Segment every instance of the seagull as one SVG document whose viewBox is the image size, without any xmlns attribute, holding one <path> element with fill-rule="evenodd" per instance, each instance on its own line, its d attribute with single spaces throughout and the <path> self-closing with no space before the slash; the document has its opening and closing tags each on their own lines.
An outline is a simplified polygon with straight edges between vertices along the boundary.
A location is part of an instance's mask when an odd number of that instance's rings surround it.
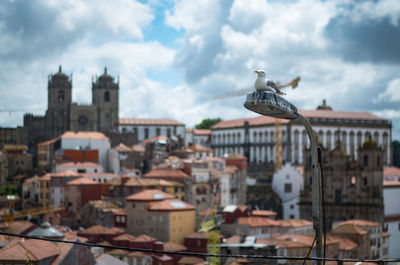
<svg viewBox="0 0 400 265">
<path fill-rule="evenodd" d="M 262 70 L 255 70 L 255 73 L 259 74 L 254 84 L 254 88 L 257 90 L 261 90 L 259 91 L 265 90 L 274 92 L 280 95 L 286 95 L 286 94 L 282 92 L 276 84 L 272 81 L 268 79 L 266 79 L 266 73 Z"/>
</svg>

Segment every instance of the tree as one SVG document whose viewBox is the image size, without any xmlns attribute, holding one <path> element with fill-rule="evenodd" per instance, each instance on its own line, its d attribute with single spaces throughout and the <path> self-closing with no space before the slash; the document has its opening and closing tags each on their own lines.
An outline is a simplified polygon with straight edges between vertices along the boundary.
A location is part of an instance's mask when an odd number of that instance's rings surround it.
<svg viewBox="0 0 400 265">
<path fill-rule="evenodd" d="M 203 119 L 199 124 L 195 125 L 195 128 L 198 129 L 211 129 L 211 127 L 221 121 L 223 120 L 220 118 L 205 118 L 207 119 Z"/>
</svg>

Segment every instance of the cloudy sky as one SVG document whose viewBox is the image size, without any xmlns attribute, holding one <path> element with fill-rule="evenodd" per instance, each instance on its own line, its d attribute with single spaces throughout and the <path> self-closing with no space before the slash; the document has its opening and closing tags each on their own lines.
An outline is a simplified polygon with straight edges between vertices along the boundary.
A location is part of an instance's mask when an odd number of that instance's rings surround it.
<svg viewBox="0 0 400 265">
<path fill-rule="evenodd" d="M 192 126 L 207 117 L 219 117 L 227 119 L 255 116 L 243 107 L 244 96 L 235 98 L 213 101 L 213 97 L 235 90 L 251 87 L 255 78 L 254 69 L 265 69 L 269 77 L 275 81 L 286 82 L 299 75 L 302 79 L 297 90 L 288 90 L 286 97 L 301 109 L 313 109 L 325 99 L 336 110 L 368 111 L 393 121 L 393 139 L 400 139 L 400 4 L 398 0 L 367 1 L 332 1 L 300 0 L 296 1 L 230 0 L 165 1 L 107 0 L 64 1 L 52 0 L 0 1 L 0 109 L 14 111 L 0 112 L 0 126 L 11 126 L 22 125 L 23 110 L 43 115 L 47 107 L 47 79 L 49 74 L 57 72 L 60 64 L 65 73 L 73 77 L 73 102 L 91 103 L 91 78 L 102 73 L 106 65 L 111 76 L 120 77 L 120 117 L 161 118 L 172 118 Z"/>
</svg>

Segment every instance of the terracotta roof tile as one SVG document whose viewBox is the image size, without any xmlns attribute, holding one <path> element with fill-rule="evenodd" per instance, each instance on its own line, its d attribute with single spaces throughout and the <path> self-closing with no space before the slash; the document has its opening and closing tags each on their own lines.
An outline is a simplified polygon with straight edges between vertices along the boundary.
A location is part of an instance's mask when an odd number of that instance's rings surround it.
<svg viewBox="0 0 400 265">
<path fill-rule="evenodd" d="M 192 144 L 187 148 L 191 149 L 196 152 L 211 152 L 214 150 L 209 148 L 208 148 L 199 144 Z"/>
<path fill-rule="evenodd" d="M 280 222 L 263 217 L 258 217 L 252 216 L 254 217 L 239 217 L 237 220 L 237 224 L 244 225 L 248 225 L 251 227 L 271 226 L 278 226 Z"/>
<path fill-rule="evenodd" d="M 181 265 L 179 264 L 192 264 L 194 265 L 199 263 L 203 263 L 205 261 L 202 258 L 189 256 L 185 256 L 181 258 L 180 258 L 177 263 L 177 264 Z"/>
<path fill-rule="evenodd" d="M 190 176 L 178 169 L 167 169 L 164 168 L 160 169 L 154 169 L 142 176 L 145 178 L 162 178 L 166 179 L 170 178 L 177 179 L 183 179 L 190 178 Z"/>
<path fill-rule="evenodd" d="M 344 119 L 365 120 L 384 120 L 384 119 L 372 114 L 367 112 L 345 111 L 340 111 L 332 110 L 334 111 L 326 110 L 299 110 L 299 113 L 303 115 L 304 117 L 309 118 L 319 118 L 340 119 Z"/>
<path fill-rule="evenodd" d="M 91 162 L 64 162 L 66 163 L 61 163 L 56 165 L 56 167 L 64 167 L 75 168 L 82 167 L 99 168 L 103 168 L 103 165 L 97 163 Z"/>
<path fill-rule="evenodd" d="M 132 147 L 132 151 L 137 152 L 145 152 L 145 148 L 139 145 L 133 145 Z"/>
<path fill-rule="evenodd" d="M 252 216 L 258 216 L 263 217 L 261 216 L 267 217 L 272 216 L 276 216 L 277 214 L 276 212 L 264 210 L 253 210 L 252 212 Z"/>
<path fill-rule="evenodd" d="M 163 192 L 159 190 L 144 190 L 144 191 L 131 195 L 127 197 L 126 198 L 127 201 L 157 201 L 169 199 L 175 199 L 175 197 L 167 193 Z"/>
<path fill-rule="evenodd" d="M 334 229 L 332 231 L 333 234 L 358 234 L 362 235 L 364 234 L 368 234 L 368 231 L 365 230 L 361 228 L 356 225 L 352 224 L 342 224 L 344 225 L 339 225 Z"/>
<path fill-rule="evenodd" d="M 115 147 L 113 148 L 119 152 L 131 152 L 133 151 L 131 147 L 129 147 L 122 143 L 121 143 Z"/>
<path fill-rule="evenodd" d="M 88 178 L 83 177 L 67 182 L 66 185 L 90 185 L 99 184 L 99 183 L 92 180 Z"/>
<path fill-rule="evenodd" d="M 361 226 L 368 226 L 379 227 L 380 225 L 379 223 L 365 220 L 353 219 L 354 220 L 349 220 L 342 222 L 338 223 L 338 226 L 341 225 L 349 224 Z"/>
<path fill-rule="evenodd" d="M 143 234 L 138 236 L 134 239 L 134 242 L 152 242 L 157 240 L 156 238 Z"/>
<path fill-rule="evenodd" d="M 233 235 L 235 236 L 232 236 L 226 239 L 224 243 L 225 244 L 237 244 L 241 243 L 241 236 L 237 235 Z"/>
<path fill-rule="evenodd" d="M 400 168 L 392 166 L 392 167 L 385 168 L 384 171 L 384 176 L 387 177 L 391 177 L 395 176 L 400 177 Z"/>
<path fill-rule="evenodd" d="M 102 133 L 100 132 L 86 132 L 80 131 L 76 132 L 72 131 L 68 131 L 61 135 L 61 138 L 78 138 L 82 139 L 101 140 L 109 140 L 109 138 Z"/>
<path fill-rule="evenodd" d="M 193 134 L 196 135 L 203 135 L 207 136 L 211 135 L 212 131 L 208 129 L 193 129 Z"/>
<path fill-rule="evenodd" d="M 364 120 L 384 120 L 384 119 L 370 113 L 366 112 L 344 111 L 317 110 L 299 110 L 299 113 L 308 118 L 314 118 L 337 119 Z M 222 121 L 218 123 L 212 127 L 213 130 L 218 129 L 232 128 L 239 127 L 243 127 L 245 121 L 249 121 L 249 126 L 271 125 L 275 124 L 275 118 L 270 117 L 266 116 L 259 116 L 254 118 L 246 118 L 231 120 Z M 290 121 L 286 120 L 280 119 L 281 124 L 285 124 Z"/>
<path fill-rule="evenodd" d="M 159 135 L 160 136 L 156 136 L 149 138 L 148 138 L 142 141 L 143 144 L 152 143 L 156 141 L 156 140 L 161 141 L 159 140 L 163 141 L 167 141 L 166 142 L 170 141 L 170 139 L 168 137 Z"/>
<path fill-rule="evenodd" d="M 122 234 L 118 236 L 113 238 L 113 241 L 126 241 L 135 242 L 133 241 L 137 238 L 129 234 L 125 233 L 123 234 Z"/>
<path fill-rule="evenodd" d="M 15 260 L 26 260 L 27 256 L 25 255 L 29 254 L 32 260 L 41 260 L 59 255 L 59 250 L 55 244 L 51 242 L 40 240 L 33 239 L 23 240 L 19 239 L 15 239 L 11 244 L 11 242 L 3 249 L 4 251 L 0 251 L 0 260 L 4 254 L 6 260 L 8 255 Z"/>
<path fill-rule="evenodd" d="M 163 247 L 163 250 L 166 251 L 186 251 L 187 249 L 186 247 L 180 244 L 179 244 L 172 242 L 166 242 Z"/>
<path fill-rule="evenodd" d="M 121 229 L 113 227 L 114 228 L 108 228 L 100 225 L 96 225 L 83 230 L 78 232 L 79 237 L 80 236 L 87 235 L 115 235 L 124 233 L 125 232 Z"/>
<path fill-rule="evenodd" d="M 184 125 L 184 124 L 172 119 L 159 119 L 141 118 L 120 118 L 119 120 L 119 124 L 122 125 Z"/>
<path fill-rule="evenodd" d="M 285 227 L 297 227 L 312 226 L 312 222 L 306 220 L 300 219 L 290 219 L 286 220 L 279 220 L 280 224 L 280 226 Z"/>
<path fill-rule="evenodd" d="M 212 126 L 212 130 L 219 129 L 242 127 L 244 126 L 244 123 L 246 120 L 249 124 L 249 126 L 270 125 L 274 125 L 276 120 L 276 119 L 271 117 L 265 116 L 257 116 L 259 117 L 249 118 L 245 118 L 232 120 L 228 120 L 222 121 Z M 281 123 L 288 123 L 288 120 L 280 119 Z"/>
<path fill-rule="evenodd" d="M 177 199 L 167 199 L 169 200 L 164 200 L 160 202 L 153 204 L 149 209 L 149 210 L 154 211 L 179 211 L 194 210 L 197 208 L 196 207 L 190 204 Z"/>
<path fill-rule="evenodd" d="M 11 233 L 19 234 L 23 233 L 29 229 L 36 227 L 36 225 L 28 221 L 12 221 L 14 222 L 7 223 L 5 230 L 6 232 Z"/>
</svg>

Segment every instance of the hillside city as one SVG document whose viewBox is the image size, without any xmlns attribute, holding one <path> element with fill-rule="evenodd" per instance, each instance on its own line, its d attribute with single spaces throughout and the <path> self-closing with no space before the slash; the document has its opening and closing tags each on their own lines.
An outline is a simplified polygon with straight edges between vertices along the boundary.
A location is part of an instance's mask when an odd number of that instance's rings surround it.
<svg viewBox="0 0 400 265">
<path fill-rule="evenodd" d="M 100 264 L 132 265 L 257 264 L 304 264 L 303 260 L 246 258 L 229 257 L 235 254 L 292 257 L 316 257 L 312 211 L 312 173 L 310 141 L 304 128 L 298 121 L 261 116 L 231 120 L 209 119 L 210 126 L 199 120 L 197 128 L 190 128 L 180 121 L 165 118 L 151 119 L 119 116 L 119 79 L 109 74 L 107 69 L 92 81 L 92 103 L 84 105 L 72 102 L 72 79 L 60 68 L 49 76 L 47 110 L 43 116 L 24 113 L 23 124 L 16 128 L 0 127 L 0 231 L 19 235 L 97 244 L 103 247 L 0 235 L 0 264 Z M 398 142 L 392 141 L 392 122 L 369 112 L 335 110 L 324 100 L 312 110 L 298 110 L 311 124 L 322 150 L 321 170 L 323 174 L 324 188 L 326 257 L 338 259 L 400 259 L 400 176 Z M 203 256 L 198 253 L 224 254 L 221 258 Z M 125 248 L 143 249 L 147 251 L 131 251 Z M 188 252 L 194 255 L 185 255 L 178 252 Z M 127 247 L 118 249 L 111 246 Z"/>
</svg>

